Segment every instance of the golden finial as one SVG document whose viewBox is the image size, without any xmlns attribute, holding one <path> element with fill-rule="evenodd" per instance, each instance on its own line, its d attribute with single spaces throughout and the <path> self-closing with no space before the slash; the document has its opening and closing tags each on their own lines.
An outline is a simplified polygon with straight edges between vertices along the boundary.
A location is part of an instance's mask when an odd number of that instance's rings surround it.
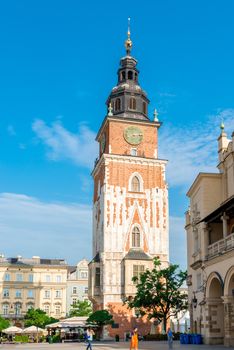
<svg viewBox="0 0 234 350">
<path fill-rule="evenodd" d="M 223 117 L 221 117 L 221 122 L 220 126 L 221 132 L 223 132 L 225 127 Z"/>
<path fill-rule="evenodd" d="M 128 36 L 126 41 L 125 42 L 125 46 L 127 55 L 130 56 L 132 47 L 132 42 L 130 36 L 131 35 L 130 28 L 130 16 L 128 19 L 128 27 L 127 36 Z"/>
</svg>

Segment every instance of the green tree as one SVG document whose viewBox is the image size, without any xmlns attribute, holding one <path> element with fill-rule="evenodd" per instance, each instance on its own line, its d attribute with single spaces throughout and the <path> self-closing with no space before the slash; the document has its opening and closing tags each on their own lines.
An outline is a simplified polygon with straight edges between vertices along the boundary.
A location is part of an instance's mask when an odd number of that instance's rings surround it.
<svg viewBox="0 0 234 350">
<path fill-rule="evenodd" d="M 106 310 L 100 310 L 93 312 L 89 317 L 86 322 L 89 324 L 89 323 L 94 324 L 98 326 L 102 329 L 104 325 L 111 324 L 113 323 L 113 316 Z"/>
<path fill-rule="evenodd" d="M 167 320 L 172 316 L 176 316 L 180 311 L 187 310 L 188 307 L 187 294 L 183 293 L 180 289 L 187 277 L 187 272 L 185 271 L 178 270 L 178 265 L 174 265 L 172 264 L 165 268 L 161 268 L 161 263 L 159 259 L 155 257 L 154 262 L 154 266 L 152 270 L 147 270 L 140 275 L 140 279 L 133 277 L 133 281 L 137 282 L 136 289 L 137 289 L 135 297 L 129 298 L 126 302 L 130 308 L 136 308 L 142 316 L 146 314 L 149 320 L 150 319 L 154 318 L 160 322 L 163 322 L 164 331 L 166 331 Z"/>
<path fill-rule="evenodd" d="M 71 309 L 69 313 L 70 318 L 71 317 L 76 316 L 89 316 L 92 312 L 92 308 L 91 304 L 88 300 L 80 301 L 79 300 L 77 301 L 71 305 Z"/>
<path fill-rule="evenodd" d="M 9 327 L 10 326 L 10 322 L 9 321 L 5 319 L 0 316 L 0 332 L 3 332 L 1 331 Z"/>
<path fill-rule="evenodd" d="M 42 328 L 45 328 L 46 325 L 57 322 L 58 320 L 54 318 L 47 315 L 43 310 L 39 309 L 34 309 L 32 308 L 28 310 L 25 316 L 25 325 L 26 327 L 34 325 L 34 326 Z"/>
</svg>

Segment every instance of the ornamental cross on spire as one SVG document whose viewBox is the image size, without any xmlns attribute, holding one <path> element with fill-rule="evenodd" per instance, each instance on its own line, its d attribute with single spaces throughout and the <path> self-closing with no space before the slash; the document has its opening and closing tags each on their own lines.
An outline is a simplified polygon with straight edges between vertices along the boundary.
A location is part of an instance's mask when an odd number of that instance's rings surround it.
<svg viewBox="0 0 234 350">
<path fill-rule="evenodd" d="M 154 110 L 153 116 L 154 114 L 154 121 L 158 121 L 158 113 L 156 107 Z"/>
<path fill-rule="evenodd" d="M 130 56 L 131 55 L 132 43 L 130 36 L 131 32 L 130 31 L 130 16 L 128 19 L 128 28 L 127 37 L 128 35 L 126 42 L 125 40 L 125 45 L 127 56 Z"/>
</svg>

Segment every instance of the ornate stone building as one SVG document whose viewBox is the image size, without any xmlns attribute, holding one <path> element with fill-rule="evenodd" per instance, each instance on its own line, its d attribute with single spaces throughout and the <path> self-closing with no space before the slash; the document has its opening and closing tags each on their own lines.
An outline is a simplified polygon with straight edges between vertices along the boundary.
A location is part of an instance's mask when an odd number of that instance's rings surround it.
<svg viewBox="0 0 234 350">
<path fill-rule="evenodd" d="M 135 294 L 135 286 L 132 280 L 132 276 L 138 276 L 144 271 L 152 266 L 152 259 L 156 256 L 160 257 L 163 264 L 168 264 L 168 192 L 165 177 L 165 171 L 166 161 L 158 158 L 158 130 L 160 126 L 156 113 L 153 121 L 149 120 L 148 111 L 149 101 L 145 92 L 139 84 L 139 72 L 136 66 L 138 61 L 131 55 L 132 42 L 128 31 L 128 38 L 125 43 L 126 51 L 126 56 L 121 59 L 118 74 L 118 83 L 112 90 L 107 100 L 108 112 L 101 125 L 96 139 L 99 144 L 99 155 L 92 173 L 94 181 L 93 214 L 93 259 L 89 265 L 89 297 L 93 303 L 95 309 L 109 309 L 114 316 L 115 323 L 109 331 L 110 337 L 118 333 L 121 337 L 137 323 L 141 333 L 148 333 L 150 325 L 136 317 L 135 313 L 128 310 L 123 304 L 124 300 Z"/>
<path fill-rule="evenodd" d="M 66 317 L 66 293 L 67 271 L 67 263 L 62 259 L 42 259 L 39 257 L 35 256 L 31 258 L 24 258 L 19 256 L 15 258 L 10 258 L 0 257 L 0 300 L 1 316 L 11 320 L 20 325 L 26 313 L 29 308 L 39 308 L 45 311 L 48 315 L 58 319 Z"/>
<path fill-rule="evenodd" d="M 218 139 L 218 146 L 219 161 L 218 165 L 219 173 L 200 173 L 195 180 L 187 194 L 190 200 L 190 208 L 186 214 L 187 245 L 188 263 L 188 280 L 191 323 L 191 327 L 192 331 L 203 335 L 205 343 L 212 344 L 224 344 L 227 346 L 234 346 L 234 132 L 231 140 L 228 139 L 222 124 L 221 127 L 221 133 Z"/>
<path fill-rule="evenodd" d="M 83 301 L 88 299 L 88 261 L 85 259 L 83 259 L 77 263 L 77 266 L 70 266 L 68 267 L 67 288 L 67 314 L 69 314 L 71 307 L 72 304 L 77 302 L 79 299 L 79 301 Z"/>
</svg>

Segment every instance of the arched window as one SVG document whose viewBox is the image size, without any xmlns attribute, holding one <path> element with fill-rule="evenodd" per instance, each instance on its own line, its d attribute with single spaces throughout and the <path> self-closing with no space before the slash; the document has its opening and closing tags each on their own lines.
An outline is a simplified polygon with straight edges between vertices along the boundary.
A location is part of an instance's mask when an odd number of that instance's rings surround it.
<svg viewBox="0 0 234 350">
<path fill-rule="evenodd" d="M 135 81 L 137 81 L 137 73 L 135 73 Z"/>
<path fill-rule="evenodd" d="M 140 232 L 139 228 L 135 226 L 132 231 L 132 247 L 139 248 L 140 246 Z"/>
<path fill-rule="evenodd" d="M 136 110 L 136 99 L 134 98 L 130 98 L 129 103 L 129 108 L 132 110 Z"/>
<path fill-rule="evenodd" d="M 232 225 L 231 230 L 231 234 L 233 234 L 234 232 L 234 225 Z"/>
<path fill-rule="evenodd" d="M 125 72 L 124 70 L 121 74 L 122 74 L 122 79 L 120 80 L 125 80 L 126 77 Z"/>
<path fill-rule="evenodd" d="M 131 80 L 133 79 L 133 72 L 132 71 L 128 71 L 128 79 Z"/>
<path fill-rule="evenodd" d="M 143 113 L 146 114 L 147 113 L 146 110 L 146 102 L 143 102 Z"/>
<path fill-rule="evenodd" d="M 132 180 L 131 186 L 131 190 L 134 192 L 140 192 L 140 182 L 138 177 L 136 176 L 134 176 Z"/>
<path fill-rule="evenodd" d="M 121 102 L 120 98 L 117 98 L 115 101 L 115 111 L 119 111 L 121 108 Z"/>
</svg>

